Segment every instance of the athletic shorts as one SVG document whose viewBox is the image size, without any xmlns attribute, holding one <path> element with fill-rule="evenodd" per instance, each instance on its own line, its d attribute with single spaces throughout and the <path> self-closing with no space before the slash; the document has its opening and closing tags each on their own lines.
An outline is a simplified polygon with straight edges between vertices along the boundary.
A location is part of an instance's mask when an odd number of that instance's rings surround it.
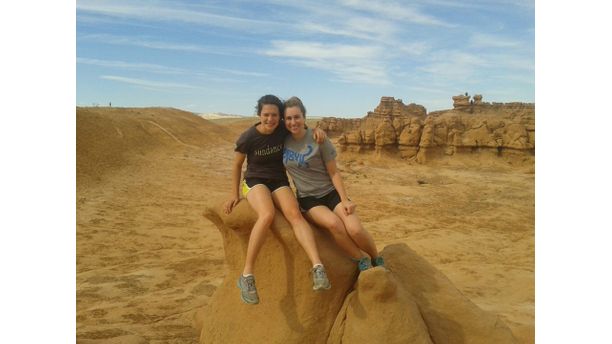
<svg viewBox="0 0 612 344">
<path fill-rule="evenodd" d="M 283 180 L 275 180 L 256 178 L 246 178 L 242 184 L 242 192 L 245 197 L 252 188 L 257 185 L 263 185 L 267 187 L 272 193 L 284 187 L 289 187 L 289 182 L 287 179 Z"/>
<path fill-rule="evenodd" d="M 332 191 L 322 197 L 318 198 L 311 196 L 304 197 L 298 198 L 298 202 L 302 211 L 306 212 L 312 208 L 318 206 L 327 206 L 330 210 L 334 211 L 335 208 L 341 201 L 340 197 L 335 188 Z"/>
</svg>

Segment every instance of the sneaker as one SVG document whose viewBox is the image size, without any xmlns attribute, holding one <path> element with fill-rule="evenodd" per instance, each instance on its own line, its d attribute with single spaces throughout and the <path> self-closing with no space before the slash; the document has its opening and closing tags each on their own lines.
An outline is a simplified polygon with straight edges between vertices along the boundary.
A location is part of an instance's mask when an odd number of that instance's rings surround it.
<svg viewBox="0 0 612 344">
<path fill-rule="evenodd" d="M 377 267 L 375 266 L 380 266 L 384 267 L 385 265 L 384 260 L 382 256 L 376 256 L 372 261 L 372 266 Z"/>
<path fill-rule="evenodd" d="M 316 265 L 311 271 L 313 279 L 313 290 L 317 291 L 322 290 L 327 290 L 331 288 L 331 285 L 328 279 L 325 269 L 323 265 Z"/>
<path fill-rule="evenodd" d="M 373 267 L 373 266 L 369 257 L 365 256 L 367 257 L 362 257 L 362 258 L 358 260 L 358 265 L 359 271 L 363 271 Z"/>
<path fill-rule="evenodd" d="M 243 276 L 241 275 L 238 280 L 238 286 L 241 291 L 241 298 L 245 303 L 250 304 L 259 304 L 259 299 L 257 291 L 255 284 L 255 279 L 253 275 Z"/>
</svg>

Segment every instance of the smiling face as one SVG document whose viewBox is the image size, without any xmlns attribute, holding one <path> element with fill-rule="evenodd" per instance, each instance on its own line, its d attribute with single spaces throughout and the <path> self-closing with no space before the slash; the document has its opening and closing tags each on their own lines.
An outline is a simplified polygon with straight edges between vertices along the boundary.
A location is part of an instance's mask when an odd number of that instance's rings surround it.
<svg viewBox="0 0 612 344">
<path fill-rule="evenodd" d="M 264 132 L 269 133 L 273 132 L 279 124 L 280 118 L 280 113 L 279 109 L 276 105 L 264 104 L 262 107 L 261 113 L 259 115 L 261 123 L 261 127 Z"/>
<path fill-rule="evenodd" d="M 305 130 L 305 119 L 301 109 L 297 106 L 293 106 L 285 109 L 285 122 L 286 128 L 290 131 L 292 135 L 298 134 L 302 134 Z"/>
</svg>

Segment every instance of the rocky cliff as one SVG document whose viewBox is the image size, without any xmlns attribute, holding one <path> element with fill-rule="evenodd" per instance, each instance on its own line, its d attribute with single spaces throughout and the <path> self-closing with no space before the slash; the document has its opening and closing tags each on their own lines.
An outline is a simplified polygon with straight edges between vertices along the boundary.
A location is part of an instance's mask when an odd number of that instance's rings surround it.
<svg viewBox="0 0 612 344">
<path fill-rule="evenodd" d="M 453 109 L 432 112 L 428 114 L 423 106 L 414 104 L 404 105 L 401 100 L 396 100 L 391 97 L 382 97 L 379 105 L 362 119 L 348 119 L 326 118 L 318 122 L 317 126 L 327 131 L 330 136 L 337 136 L 340 150 L 359 152 L 373 151 L 378 153 L 387 152 L 403 158 L 415 159 L 421 163 L 436 157 L 467 153 L 489 152 L 499 156 L 510 155 L 533 156 L 535 152 L 535 105 L 530 103 L 490 103 L 482 102 L 482 95 L 475 95 L 472 100 L 468 95 L 453 96 Z"/>
</svg>

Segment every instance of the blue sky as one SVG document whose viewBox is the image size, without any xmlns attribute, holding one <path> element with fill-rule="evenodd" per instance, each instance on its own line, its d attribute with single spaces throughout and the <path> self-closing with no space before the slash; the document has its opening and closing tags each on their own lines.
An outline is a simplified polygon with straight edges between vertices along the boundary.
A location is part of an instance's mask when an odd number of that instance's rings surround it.
<svg viewBox="0 0 612 344">
<path fill-rule="evenodd" d="M 257 99 L 262 95 L 270 93 L 286 98 L 295 95 L 303 99 L 310 115 L 318 116 L 362 117 L 377 105 L 381 96 L 390 96 L 423 105 L 430 111 L 452 108 L 451 96 L 464 93 L 483 94 L 485 102 L 534 102 L 534 42 L 535 30 L 533 1 L 465 1 L 429 0 L 408 2 L 353 0 L 331 1 L 153 1 L 77 0 L 76 7 L 77 105 L 89 106 L 93 104 L 121 106 L 170 106 L 199 113 L 216 112 L 251 115 Z"/>
</svg>

